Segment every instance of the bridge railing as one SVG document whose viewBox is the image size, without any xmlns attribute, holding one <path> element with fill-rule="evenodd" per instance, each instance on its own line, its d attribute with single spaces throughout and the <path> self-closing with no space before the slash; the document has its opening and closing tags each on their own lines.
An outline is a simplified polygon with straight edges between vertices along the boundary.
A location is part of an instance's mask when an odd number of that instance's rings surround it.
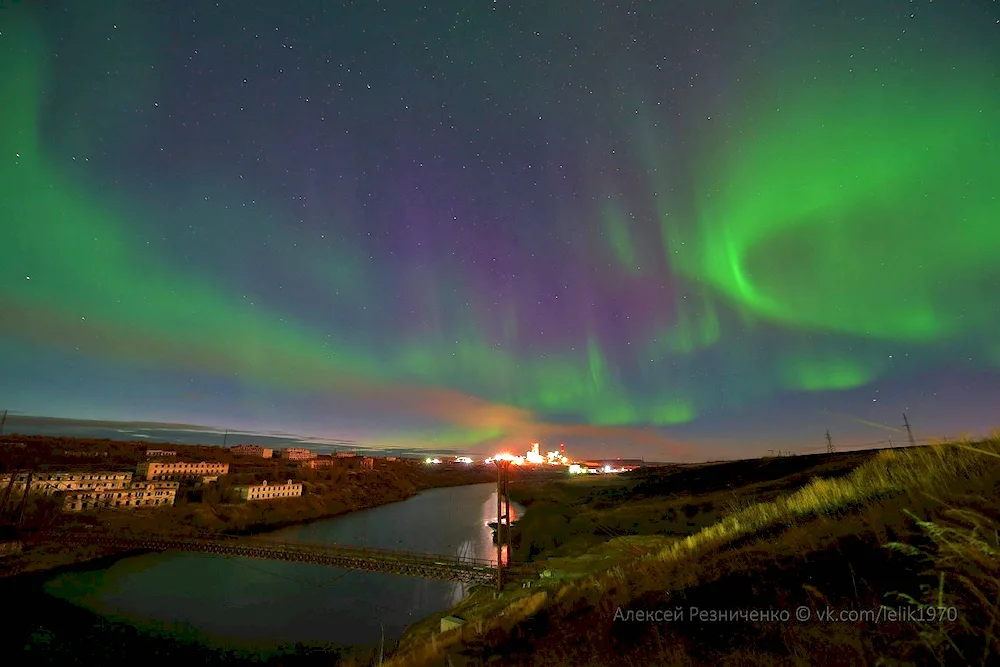
<svg viewBox="0 0 1000 667">
<path fill-rule="evenodd" d="M 444 560 L 470 565 L 485 566 L 495 566 L 495 561 L 490 559 L 483 559 L 466 556 L 385 548 L 365 545 L 319 542 L 280 542 L 272 540 L 256 540 L 251 543 L 258 545 L 278 545 L 282 548 L 291 549 L 312 549 L 348 551 L 369 554 L 373 556 L 402 557 L 411 559 Z"/>
<path fill-rule="evenodd" d="M 356 558 L 389 560 L 414 564 L 480 569 L 496 569 L 496 560 L 478 558 L 336 543 L 308 542 L 288 542 L 253 536 L 249 537 L 220 534 L 202 537 L 185 534 L 156 534 L 112 533 L 102 530 L 72 530 L 39 534 L 35 536 L 63 540 L 93 542 L 142 543 L 163 545 L 167 548 L 178 548 L 215 545 L 226 547 L 246 546 L 292 553 L 339 555 Z M 508 573 L 523 577 L 537 577 L 543 569 L 541 565 L 530 563 L 512 563 L 504 568 Z"/>
<path fill-rule="evenodd" d="M 220 534 L 202 537 L 185 534 L 158 534 L 111 533 L 104 531 L 75 530 L 50 533 L 43 536 L 52 539 L 92 542 L 131 542 L 188 544 L 192 545 L 249 546 L 301 553 L 337 553 L 359 557 L 380 558 L 413 562 L 434 563 L 475 567 L 496 567 L 496 561 L 487 559 L 367 546 L 324 542 L 289 542 L 257 537 L 245 537 Z"/>
</svg>

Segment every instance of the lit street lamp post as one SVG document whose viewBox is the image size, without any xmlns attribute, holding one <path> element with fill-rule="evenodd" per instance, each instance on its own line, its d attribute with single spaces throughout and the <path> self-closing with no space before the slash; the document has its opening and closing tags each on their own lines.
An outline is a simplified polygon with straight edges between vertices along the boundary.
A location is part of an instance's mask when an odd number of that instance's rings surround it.
<svg viewBox="0 0 1000 667">
<path fill-rule="evenodd" d="M 508 488 L 509 478 L 509 470 L 511 461 L 508 456 L 494 458 L 494 463 L 497 467 L 497 523 L 496 532 L 497 554 L 497 589 L 501 591 L 503 584 L 503 545 L 508 545 L 508 557 L 510 557 L 510 505 Z"/>
</svg>

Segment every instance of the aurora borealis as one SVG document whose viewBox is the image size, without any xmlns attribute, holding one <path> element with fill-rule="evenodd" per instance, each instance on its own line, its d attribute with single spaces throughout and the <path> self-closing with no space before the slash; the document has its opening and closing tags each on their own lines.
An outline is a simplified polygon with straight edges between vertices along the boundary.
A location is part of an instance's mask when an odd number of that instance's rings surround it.
<svg viewBox="0 0 1000 667">
<path fill-rule="evenodd" d="M 0 11 L 0 239 L 0 405 L 24 414 L 201 424 L 399 445 L 485 452 L 541 439 L 591 454 L 688 459 L 757 454 L 776 443 L 819 447 L 827 427 L 845 444 L 878 440 L 907 413 L 922 437 L 1000 426 L 1000 6 L 996 2 L 818 2 L 704 3 L 676 1 L 617 3 L 437 2 L 172 3 L 116 0 L 105 3 L 6 3 Z"/>
</svg>

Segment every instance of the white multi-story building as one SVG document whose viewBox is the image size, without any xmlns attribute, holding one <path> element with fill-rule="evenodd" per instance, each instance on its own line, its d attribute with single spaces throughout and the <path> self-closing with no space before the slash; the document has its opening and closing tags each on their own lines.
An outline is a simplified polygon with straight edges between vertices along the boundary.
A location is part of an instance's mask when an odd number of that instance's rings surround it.
<svg viewBox="0 0 1000 667">
<path fill-rule="evenodd" d="M 93 509 L 132 508 L 144 506 L 156 506 L 173 505 L 179 485 L 177 482 L 133 482 L 126 488 L 102 488 L 72 491 L 64 494 L 63 511 L 81 511 Z"/>
<path fill-rule="evenodd" d="M 280 458 L 290 460 L 309 460 L 317 458 L 317 454 L 309 449 L 301 448 L 284 448 L 277 450 L 277 457 Z"/>
<path fill-rule="evenodd" d="M 275 484 L 269 485 L 266 480 L 260 484 L 235 486 L 234 489 L 239 493 L 241 500 L 246 501 L 265 500 L 278 498 L 301 497 L 303 488 L 302 483 L 295 483 L 289 480 L 284 484 Z"/>
<path fill-rule="evenodd" d="M 138 464 L 136 471 L 136 476 L 149 480 L 200 478 L 206 476 L 215 476 L 228 474 L 230 464 L 215 462 L 153 462 L 149 461 Z"/>
<path fill-rule="evenodd" d="M 132 481 L 133 473 L 129 472 L 106 471 L 83 472 L 79 471 L 47 471 L 31 473 L 31 492 L 49 495 L 65 491 L 101 489 L 126 489 Z M 23 491 L 25 487 L 29 473 L 24 472 L 15 474 L 13 481 L 13 491 Z M 0 475 L 0 489 L 6 490 L 7 486 L 11 483 L 11 474 Z"/>
<path fill-rule="evenodd" d="M 176 451 L 171 450 L 151 449 L 147 449 L 145 455 L 145 456 L 149 458 L 160 457 L 169 457 L 176 456 Z"/>
</svg>

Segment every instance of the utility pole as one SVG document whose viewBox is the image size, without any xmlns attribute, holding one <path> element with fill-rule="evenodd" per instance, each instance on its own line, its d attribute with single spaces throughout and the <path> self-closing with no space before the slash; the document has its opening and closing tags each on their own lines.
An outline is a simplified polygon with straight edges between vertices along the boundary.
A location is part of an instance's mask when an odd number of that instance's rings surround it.
<svg viewBox="0 0 1000 667">
<path fill-rule="evenodd" d="M 832 441 L 831 434 L 827 428 L 826 434 L 827 446 L 827 450 L 826 450 L 828 454 L 833 454 L 835 451 Z"/>
<path fill-rule="evenodd" d="M 18 514 L 17 525 L 17 529 L 19 534 L 23 523 L 24 515 L 33 475 L 33 471 L 29 471 L 25 484 L 25 488 Z"/>
<path fill-rule="evenodd" d="M 4 427 L 6 420 L 8 412 L 5 408 L 2 418 L 1 416 L 0 419 L 0 436 L 2 436 L 3 435 Z"/>
<path fill-rule="evenodd" d="M 9 499 L 12 492 L 15 479 L 19 471 L 19 468 L 15 468 L 11 473 L 10 479 L 6 487 L 2 502 L 0 505 L 0 520 L 4 516 Z"/>
<path fill-rule="evenodd" d="M 903 415 L 904 425 L 908 435 L 909 442 L 911 446 L 915 446 L 915 441 L 910 425 L 909 425 L 906 413 L 904 411 Z"/>
<path fill-rule="evenodd" d="M 228 429 L 227 429 L 224 434 L 224 441 L 223 446 L 225 449 L 226 445 L 228 436 Z"/>
</svg>

